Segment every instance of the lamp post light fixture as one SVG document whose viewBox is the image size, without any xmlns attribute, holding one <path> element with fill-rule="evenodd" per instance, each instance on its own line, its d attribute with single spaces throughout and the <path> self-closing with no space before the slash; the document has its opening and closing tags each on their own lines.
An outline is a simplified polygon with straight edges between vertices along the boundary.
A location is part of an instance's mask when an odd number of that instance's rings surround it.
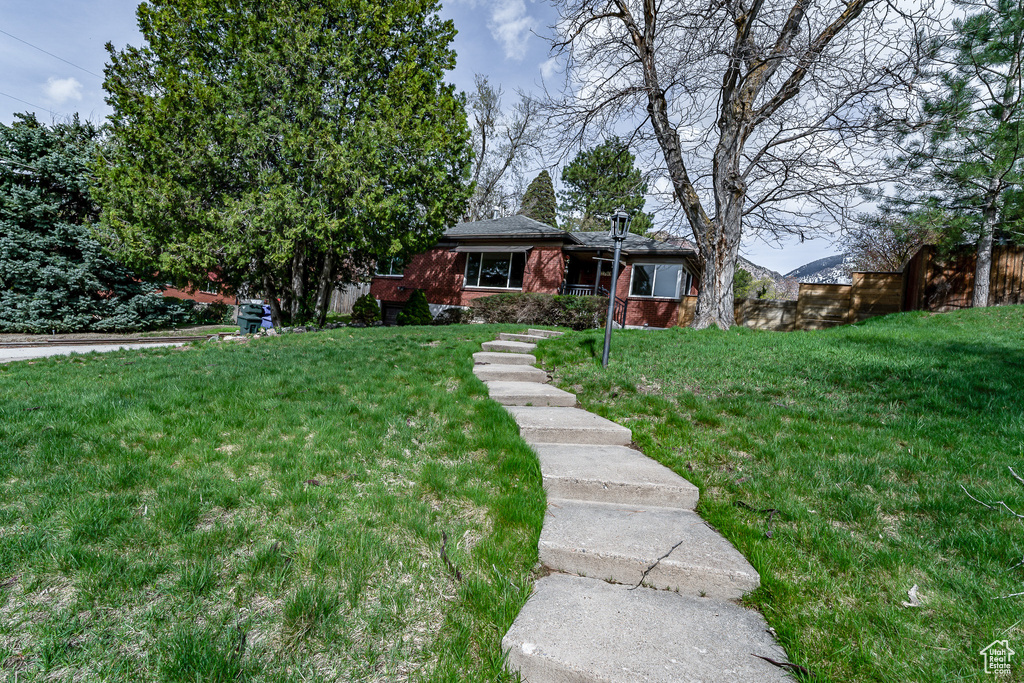
<svg viewBox="0 0 1024 683">
<path fill-rule="evenodd" d="M 607 367 L 610 353 L 611 335 L 613 321 L 616 289 L 622 243 L 628 233 L 631 217 L 621 205 L 616 212 L 610 217 L 610 229 L 609 233 L 615 244 L 612 271 L 612 277 L 609 289 L 609 302 L 606 323 L 604 346 L 602 360 L 603 367 Z"/>
</svg>

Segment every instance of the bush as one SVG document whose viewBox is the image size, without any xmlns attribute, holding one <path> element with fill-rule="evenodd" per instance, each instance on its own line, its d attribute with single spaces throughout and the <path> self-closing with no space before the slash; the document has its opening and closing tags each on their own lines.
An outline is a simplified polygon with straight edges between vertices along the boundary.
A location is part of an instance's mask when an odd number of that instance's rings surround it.
<svg viewBox="0 0 1024 683">
<path fill-rule="evenodd" d="M 564 326 L 576 330 L 599 328 L 604 325 L 608 302 L 605 297 L 585 296 L 567 296 L 531 293 L 517 293 L 513 294 L 499 294 L 477 299 L 472 304 L 476 315 L 488 323 L 505 323 Z"/>
<path fill-rule="evenodd" d="M 402 311 L 398 314 L 396 322 L 399 326 L 416 325 L 430 325 L 433 321 L 433 317 L 430 312 L 429 307 L 424 294 L 423 290 L 415 290 L 410 297 Z"/>
<path fill-rule="evenodd" d="M 443 309 L 433 320 L 433 325 L 447 325 L 468 323 L 472 318 L 472 311 L 456 307 Z"/>
<path fill-rule="evenodd" d="M 198 324 L 230 324 L 233 322 L 232 315 L 232 307 L 224 303 L 213 302 L 206 304 L 197 304 L 195 308 L 195 319 Z"/>
<path fill-rule="evenodd" d="M 381 319 L 381 310 L 375 298 L 369 294 L 365 294 L 357 299 L 353 305 L 351 317 L 351 321 L 355 323 L 361 323 L 367 325 L 371 325 Z"/>
</svg>

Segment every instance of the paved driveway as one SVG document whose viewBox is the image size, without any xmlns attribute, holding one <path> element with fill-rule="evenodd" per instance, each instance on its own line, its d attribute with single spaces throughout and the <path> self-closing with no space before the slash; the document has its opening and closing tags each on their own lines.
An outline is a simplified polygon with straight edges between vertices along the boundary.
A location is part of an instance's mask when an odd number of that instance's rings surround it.
<svg viewBox="0 0 1024 683">
<path fill-rule="evenodd" d="M 113 351 L 123 349 L 127 350 L 171 346 L 179 346 L 183 343 L 155 343 L 133 344 L 118 344 L 74 345 L 8 348 L 0 348 L 0 363 L 41 358 L 51 356 Z"/>
</svg>

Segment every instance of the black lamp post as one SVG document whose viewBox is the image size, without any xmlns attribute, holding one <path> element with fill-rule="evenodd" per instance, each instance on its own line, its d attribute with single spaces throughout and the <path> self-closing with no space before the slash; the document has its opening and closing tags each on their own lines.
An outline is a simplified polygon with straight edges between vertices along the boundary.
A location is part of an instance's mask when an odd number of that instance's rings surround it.
<svg viewBox="0 0 1024 683">
<path fill-rule="evenodd" d="M 621 246 L 628 232 L 631 216 L 621 206 L 610 218 L 610 234 L 615 244 L 609 298 L 602 363 L 603 367 L 607 367 L 609 358 L 617 281 L 619 269 Z"/>
</svg>

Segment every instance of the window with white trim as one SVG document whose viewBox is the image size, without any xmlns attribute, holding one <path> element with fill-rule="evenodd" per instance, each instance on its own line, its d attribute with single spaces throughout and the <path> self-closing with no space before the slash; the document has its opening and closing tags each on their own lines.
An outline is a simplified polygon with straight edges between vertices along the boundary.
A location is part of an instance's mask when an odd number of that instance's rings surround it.
<svg viewBox="0 0 1024 683">
<path fill-rule="evenodd" d="M 688 274 L 680 264 L 633 264 L 630 289 L 630 296 L 637 297 L 650 297 L 679 299 L 681 286 L 684 279 L 689 283 Z"/>
<path fill-rule="evenodd" d="M 526 258 L 526 254 L 522 252 L 475 252 L 467 254 L 467 258 L 465 274 L 465 287 L 473 287 L 511 289 L 522 289 Z"/>
<path fill-rule="evenodd" d="M 406 266 L 405 258 L 397 257 L 385 257 L 377 260 L 374 271 L 377 276 L 397 277 L 401 277 Z"/>
</svg>

